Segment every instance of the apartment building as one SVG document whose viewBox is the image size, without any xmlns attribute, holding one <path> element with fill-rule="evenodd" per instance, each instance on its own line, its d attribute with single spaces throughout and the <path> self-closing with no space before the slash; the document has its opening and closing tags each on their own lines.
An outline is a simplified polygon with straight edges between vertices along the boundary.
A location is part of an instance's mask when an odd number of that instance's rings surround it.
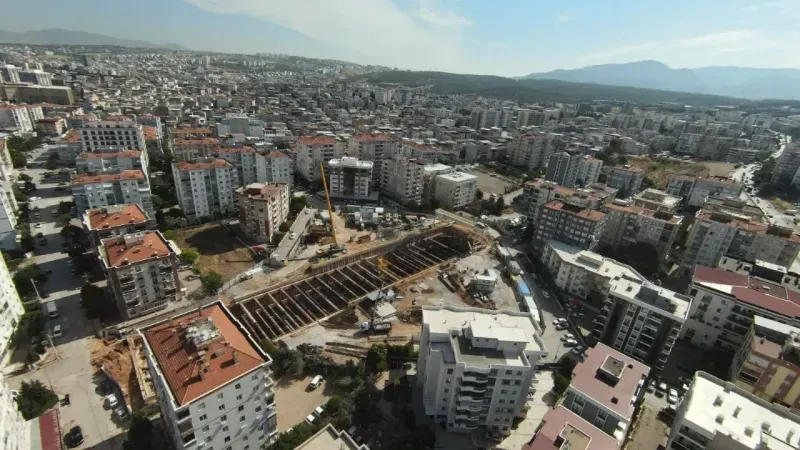
<svg viewBox="0 0 800 450">
<path fill-rule="evenodd" d="M 220 214 L 225 215 L 235 209 L 234 198 L 234 191 L 239 185 L 236 167 L 229 162 L 222 159 L 205 158 L 196 160 L 191 162 L 185 161 L 172 164 L 173 174 L 179 206 L 190 221 Z"/>
<path fill-rule="evenodd" d="M 681 196 L 675 196 L 663 191 L 651 188 L 648 188 L 632 197 L 631 199 L 633 206 L 641 207 L 649 210 L 669 212 L 670 213 L 675 214 L 682 200 Z"/>
<path fill-rule="evenodd" d="M 321 179 L 320 164 L 327 166 L 328 161 L 335 158 L 340 158 L 345 155 L 345 151 L 347 147 L 346 142 L 338 138 L 327 136 L 303 136 L 298 138 L 296 150 L 296 166 L 299 173 L 308 181 L 316 181 Z"/>
<path fill-rule="evenodd" d="M 17 325 L 25 311 L 5 261 L 0 262 L 0 358 L 4 358 L 12 343 L 12 338 L 16 329 Z"/>
<path fill-rule="evenodd" d="M 258 179 L 257 160 L 260 155 L 251 146 L 240 146 L 232 147 L 220 146 L 215 151 L 215 156 L 219 159 L 227 161 L 233 165 L 236 169 L 239 186 L 245 186 L 257 182 L 262 182 Z"/>
<path fill-rule="evenodd" d="M 800 410 L 800 328 L 755 315 L 753 319 L 753 325 L 747 334 L 743 343 L 735 355 L 729 371 L 729 379 L 738 387 L 764 400 L 782 405 L 794 411 Z"/>
<path fill-rule="evenodd" d="M 258 153 L 256 157 L 256 180 L 260 183 L 281 183 L 293 186 L 293 166 L 291 158 L 284 153 L 277 151 L 273 151 L 268 153 Z"/>
<path fill-rule="evenodd" d="M 321 429 L 315 434 L 295 448 L 295 450 L 322 450 L 326 449 L 347 450 L 370 450 L 366 444 L 358 444 L 348 432 L 342 431 L 336 429 L 332 424 L 329 423 Z"/>
<path fill-rule="evenodd" d="M 585 186 L 597 183 L 602 167 L 602 161 L 589 156 L 576 153 L 560 152 L 550 155 L 545 176 L 545 180 L 554 182 L 567 187 Z"/>
<path fill-rule="evenodd" d="M 142 125 L 132 121 L 122 120 L 105 120 L 99 121 L 86 122 L 79 130 L 80 139 L 83 152 L 93 153 L 118 152 L 124 150 L 138 150 L 146 154 L 146 145 Z"/>
<path fill-rule="evenodd" d="M 370 188 L 373 177 L 373 161 L 362 161 L 355 157 L 343 156 L 345 157 L 331 159 L 328 163 L 328 186 L 329 192 L 332 197 L 341 197 L 351 199 L 360 199 L 377 198 L 377 195 L 373 195 Z"/>
<path fill-rule="evenodd" d="M 240 229 L 249 237 L 259 242 L 271 242 L 273 235 L 278 231 L 280 226 L 288 219 L 289 209 L 289 184 L 268 184 L 254 183 L 237 189 L 235 193 L 238 200 Z"/>
<path fill-rule="evenodd" d="M 537 228 L 534 234 L 532 243 L 535 249 L 541 251 L 547 241 L 553 239 L 587 250 L 595 250 L 604 232 L 606 224 L 606 214 L 595 210 L 558 200 L 553 200 L 545 205 L 541 211 Z"/>
<path fill-rule="evenodd" d="M 218 138 L 208 137 L 189 137 L 185 139 L 174 139 L 172 145 L 172 150 L 175 161 L 179 162 L 190 161 L 197 159 L 212 157 L 217 151 L 220 144 Z"/>
<path fill-rule="evenodd" d="M 729 179 L 725 177 L 714 177 L 711 176 L 703 178 L 697 178 L 689 194 L 687 205 L 699 207 L 703 205 L 708 197 L 733 198 L 737 200 L 744 189 L 743 184 Z"/>
<path fill-rule="evenodd" d="M 797 180 L 798 169 L 800 169 L 800 143 L 794 142 L 785 148 L 778 159 L 770 182 L 782 185 L 792 184 L 796 184 Z"/>
<path fill-rule="evenodd" d="M 348 140 L 346 152 L 348 156 L 355 157 L 362 161 L 372 161 L 375 169 L 373 171 L 373 186 L 380 187 L 382 162 L 384 158 L 392 157 L 398 145 L 398 141 L 385 134 L 366 134 L 353 136 Z"/>
<path fill-rule="evenodd" d="M 688 273 L 695 265 L 716 266 L 722 256 L 727 256 L 752 262 L 759 260 L 786 267 L 791 267 L 800 252 L 800 236 L 791 229 L 756 221 L 747 216 L 739 215 L 726 211 L 712 212 L 700 209 L 696 216 L 695 222 L 686 241 L 682 266 Z"/>
<path fill-rule="evenodd" d="M 42 70 L 19 70 L 19 76 L 20 82 L 25 83 L 31 83 L 36 85 L 47 86 L 52 86 L 52 80 L 53 74 L 46 72 Z"/>
<path fill-rule="evenodd" d="M 537 360 L 547 355 L 547 350 L 538 334 L 534 318 L 528 313 L 452 307 L 425 307 L 422 311 L 422 325 L 417 380 L 422 391 L 425 414 L 444 425 L 450 432 L 471 432 L 479 427 L 508 436 L 515 419 L 524 417 L 527 412 L 526 400 L 535 380 Z"/>
<path fill-rule="evenodd" d="M 2 104 L 0 107 L 0 129 L 13 129 L 23 133 L 28 132 L 33 132 L 35 129 L 35 123 L 30 117 L 28 109 L 23 105 Z"/>
<path fill-rule="evenodd" d="M 220 300 L 202 307 L 138 330 L 143 339 L 149 372 L 154 384 L 162 419 L 166 426 L 166 433 L 175 449 L 207 448 L 238 450 L 256 450 L 275 442 L 277 435 L 277 414 L 270 368 L 272 361 Z"/>
<path fill-rule="evenodd" d="M 10 154 L 4 139 L 0 139 L 0 249 L 9 251 L 18 249 L 16 223 L 17 225 L 17 214 L 18 206 L 13 191 L 13 187 L 16 182 L 16 172 L 11 161 Z"/>
<path fill-rule="evenodd" d="M 668 178 L 668 182 L 666 190 L 667 194 L 684 200 L 688 200 L 696 179 L 696 177 L 685 175 L 673 175 Z"/>
<path fill-rule="evenodd" d="M 702 208 L 702 209 L 708 212 L 717 212 L 739 216 L 747 217 L 756 222 L 767 222 L 766 214 L 757 206 L 749 204 L 746 200 L 728 198 L 708 197 Z"/>
<path fill-rule="evenodd" d="M 225 136 L 231 134 L 238 134 L 254 138 L 264 138 L 264 122 L 259 120 L 248 117 L 247 114 L 239 113 L 226 113 L 224 118 L 222 118 L 220 122 L 216 123 L 216 130 L 217 136 Z"/>
<path fill-rule="evenodd" d="M 63 137 L 56 140 L 57 149 L 59 160 L 68 163 L 74 163 L 78 154 L 82 153 L 82 146 L 80 141 L 80 137 L 78 129 L 70 129 Z"/>
<path fill-rule="evenodd" d="M 82 217 L 83 228 L 89 239 L 91 247 L 96 250 L 103 239 L 142 232 L 156 228 L 156 220 L 148 217 L 139 204 L 122 204 L 107 207 L 87 210 Z"/>
<path fill-rule="evenodd" d="M 800 417 L 790 412 L 788 408 L 765 401 L 737 387 L 732 383 L 724 381 L 701 371 L 695 373 L 691 386 L 678 407 L 665 449 L 672 450 L 711 450 L 715 449 L 738 450 L 776 449 L 787 450 L 800 448 Z"/>
<path fill-rule="evenodd" d="M 418 158 L 408 158 L 397 154 L 390 158 L 386 158 L 383 160 L 381 189 L 383 193 L 403 203 L 413 202 L 420 203 L 422 199 L 424 167 L 426 163 L 424 159 Z"/>
<path fill-rule="evenodd" d="M 63 133 L 65 125 L 64 119 L 60 117 L 45 117 L 35 121 L 36 127 L 37 132 L 43 135 L 48 136 L 59 136 Z"/>
<path fill-rule="evenodd" d="M 763 151 L 757 148 L 752 148 L 734 147 L 729 150 L 726 156 L 726 161 L 730 163 L 739 164 L 750 164 L 756 161 L 759 154 Z"/>
<path fill-rule="evenodd" d="M 560 404 L 547 412 L 541 420 L 541 425 L 537 428 L 533 440 L 523 447 L 522 450 L 554 450 L 558 449 L 569 450 L 618 450 L 620 444 L 615 439 Z"/>
<path fill-rule="evenodd" d="M 159 231 L 146 231 L 112 237 L 102 240 L 97 252 L 108 283 L 109 290 L 124 321 L 166 308 L 169 302 L 181 300 L 182 296 L 181 284 L 178 275 L 178 256 L 181 252 L 174 243 L 165 239 Z"/>
<path fill-rule="evenodd" d="M 640 191 L 645 175 L 644 169 L 639 168 L 627 165 L 623 166 L 617 166 L 612 169 L 607 181 L 607 185 L 619 189 L 619 194 L 620 198 L 626 198 L 635 195 Z"/>
<path fill-rule="evenodd" d="M 9 450 L 28 450 L 34 448 L 31 442 L 31 436 L 40 437 L 32 432 L 31 425 L 22 416 L 18 409 L 16 399 L 18 392 L 11 390 L 4 380 L 4 375 L 0 374 L 0 440 L 3 444 L 3 448 Z"/>
<path fill-rule="evenodd" d="M 639 243 L 650 244 L 656 249 L 659 259 L 664 261 L 668 256 L 675 238 L 680 228 L 683 218 L 664 211 L 655 211 L 631 205 L 629 201 L 619 201 L 606 205 L 607 222 L 604 233 L 601 238 L 602 244 L 611 246 L 612 248 L 617 249 Z"/>
<path fill-rule="evenodd" d="M 423 168 L 423 189 L 422 198 L 429 200 L 433 198 L 435 187 L 436 177 L 439 175 L 455 172 L 454 167 L 442 164 L 436 163 L 434 164 L 426 164 Z"/>
<path fill-rule="evenodd" d="M 19 75 L 20 68 L 10 64 L 0 65 L 0 81 L 7 83 L 20 83 L 21 81 Z"/>
<path fill-rule="evenodd" d="M 510 145 L 510 156 L 511 164 L 518 167 L 523 167 L 528 171 L 545 168 L 554 149 L 550 142 L 544 134 L 538 133 L 521 133 Z"/>
<path fill-rule="evenodd" d="M 73 177 L 71 183 L 73 197 L 78 214 L 82 214 L 88 209 L 101 208 L 121 204 L 139 204 L 149 217 L 155 217 L 150 188 L 147 178 L 142 170 L 124 170 L 117 173 L 108 173 L 92 175 L 86 174 L 78 174 Z"/>
<path fill-rule="evenodd" d="M 645 383 L 650 371 L 648 366 L 601 343 L 597 343 L 595 346 L 587 349 L 585 359 L 577 364 L 572 371 L 572 379 L 563 396 L 562 406 L 615 439 L 620 447 L 624 443 L 632 424 L 634 413 L 642 401 L 645 391 Z"/>
<path fill-rule="evenodd" d="M 440 205 L 452 209 L 461 208 L 471 204 L 475 200 L 478 189 L 478 180 L 476 176 L 462 172 L 454 172 L 450 173 L 437 175 L 434 183 L 434 197 Z"/>
<path fill-rule="evenodd" d="M 757 315 L 769 319 L 797 327 L 800 326 L 800 293 L 768 278 L 762 277 L 759 272 L 739 273 L 697 265 L 695 269 L 689 293 L 693 300 L 689 315 L 682 337 L 696 346 L 734 354 L 740 349 L 753 324 L 753 317 Z M 767 268 L 762 264 L 761 269 Z"/>
<path fill-rule="evenodd" d="M 146 175 L 149 173 L 147 152 L 136 150 L 121 150 L 117 151 L 82 153 L 76 156 L 75 162 L 76 172 L 79 174 L 97 174 L 111 171 L 132 170 L 140 170 Z"/>
</svg>

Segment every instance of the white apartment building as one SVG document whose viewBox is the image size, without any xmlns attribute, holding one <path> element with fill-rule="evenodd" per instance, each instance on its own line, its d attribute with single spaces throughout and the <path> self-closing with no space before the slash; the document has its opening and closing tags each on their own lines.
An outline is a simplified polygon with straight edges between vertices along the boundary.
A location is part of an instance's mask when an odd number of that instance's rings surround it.
<svg viewBox="0 0 800 450">
<path fill-rule="evenodd" d="M 597 248 L 601 238 L 604 234 L 607 221 L 605 213 L 587 208 L 583 205 L 558 200 L 554 200 L 546 204 L 541 210 L 537 228 L 534 233 L 532 245 L 540 251 L 548 240 L 553 239 L 589 250 Z"/>
<path fill-rule="evenodd" d="M 478 189 L 478 180 L 476 176 L 462 172 L 453 172 L 436 176 L 434 188 L 434 198 L 443 206 L 452 209 L 461 208 L 470 204 L 475 200 Z"/>
<path fill-rule="evenodd" d="M 711 450 L 715 449 L 736 450 L 795 450 L 800 448 L 800 417 L 793 413 L 787 408 L 764 400 L 737 387 L 732 383 L 724 381 L 704 372 L 700 371 L 695 374 L 689 390 L 678 406 L 666 447 L 669 450 Z"/>
<path fill-rule="evenodd" d="M 338 138 L 327 136 L 304 136 L 298 138 L 296 149 L 296 164 L 298 172 L 308 181 L 316 181 L 321 179 L 320 164 L 327 165 L 328 161 L 335 158 L 340 158 L 345 155 L 347 143 Z"/>
<path fill-rule="evenodd" d="M 591 185 L 597 182 L 602 169 L 602 161 L 586 155 L 565 152 L 553 153 L 549 158 L 545 176 L 545 180 L 554 182 L 567 187 L 575 187 L 576 185 L 585 186 Z"/>
<path fill-rule="evenodd" d="M 41 70 L 23 70 L 19 72 L 19 77 L 21 82 L 26 83 L 30 83 L 43 86 L 52 86 L 52 74 Z"/>
<path fill-rule="evenodd" d="M 620 190 L 619 198 L 626 198 L 634 195 L 639 192 L 645 173 L 643 169 L 627 165 L 625 166 L 617 166 L 613 168 L 607 181 L 606 185 L 616 188 Z"/>
<path fill-rule="evenodd" d="M 97 250 L 103 239 L 142 232 L 156 227 L 156 219 L 150 219 L 138 204 L 123 204 L 102 208 L 86 210 L 82 218 L 83 229 L 88 237 L 93 249 Z"/>
<path fill-rule="evenodd" d="M 147 152 L 136 150 L 120 150 L 111 152 L 102 152 L 82 153 L 76 156 L 75 163 L 77 173 L 82 174 L 124 170 L 141 170 L 146 176 L 149 172 Z"/>
<path fill-rule="evenodd" d="M 570 384 L 565 391 L 562 406 L 615 439 L 620 447 L 624 443 L 632 424 L 634 413 L 645 393 L 645 383 L 650 370 L 648 366 L 601 343 L 587 349 L 585 358 L 574 367 Z"/>
<path fill-rule="evenodd" d="M 33 132 L 35 128 L 35 123 L 31 118 L 28 110 L 25 105 L 18 105 L 4 104 L 0 106 L 0 129 L 15 129 L 21 132 Z"/>
<path fill-rule="evenodd" d="M 371 191 L 370 188 L 373 176 L 373 161 L 362 161 L 355 157 L 346 157 L 331 159 L 328 164 L 329 187 L 329 192 L 332 197 L 343 197 L 353 199 L 363 199 L 370 198 Z"/>
<path fill-rule="evenodd" d="M 797 175 L 800 168 L 800 143 L 796 142 L 786 146 L 786 147 L 779 157 L 772 175 L 771 182 L 785 185 L 788 184 L 796 184 L 798 180 Z"/>
<path fill-rule="evenodd" d="M 0 264 L 0 358 L 4 358 L 12 342 L 12 336 L 21 317 L 25 311 L 19 296 L 12 280 L 12 277 L 5 262 L 3 260 Z"/>
<path fill-rule="evenodd" d="M 634 206 L 640 207 L 655 211 L 663 211 L 671 213 L 675 213 L 680 205 L 682 198 L 657 189 L 649 188 L 631 197 Z"/>
<path fill-rule="evenodd" d="M 529 171 L 546 167 L 554 148 L 543 133 L 522 133 L 509 145 L 511 162 L 515 166 L 524 167 Z"/>
<path fill-rule="evenodd" d="M 11 83 L 20 83 L 21 81 L 19 77 L 20 68 L 10 64 L 6 64 L 4 65 L 0 65 L 0 81 Z"/>
<path fill-rule="evenodd" d="M 548 353 L 536 327 L 534 317 L 528 313 L 505 311 L 493 311 L 475 308 L 445 307 L 423 307 L 417 381 L 422 391 L 425 414 L 444 425 L 450 432 L 470 432 L 480 427 L 509 436 L 513 420 L 527 415 L 526 400 L 536 377 L 536 363 Z"/>
<path fill-rule="evenodd" d="M 94 175 L 82 174 L 74 176 L 71 183 L 73 196 L 78 214 L 81 214 L 88 209 L 101 208 L 121 204 L 139 204 L 149 217 L 156 217 L 152 202 L 150 187 L 146 175 L 140 170 L 124 170 L 118 173 L 111 173 Z"/>
<path fill-rule="evenodd" d="M 270 242 L 274 234 L 279 231 L 279 227 L 288 219 L 290 193 L 288 184 L 266 184 L 254 183 L 237 189 L 235 193 L 238 200 L 239 210 L 239 223 L 242 230 L 247 236 L 259 242 Z"/>
<path fill-rule="evenodd" d="M 752 262 L 759 260 L 787 267 L 792 265 L 800 252 L 800 236 L 792 230 L 757 221 L 747 216 L 728 211 L 713 211 L 699 210 L 686 242 L 682 267 L 688 272 L 696 265 L 715 267 L 723 256 L 727 256 Z"/>
<path fill-rule="evenodd" d="M 173 242 L 167 240 L 157 231 L 146 231 L 136 233 L 112 237 L 102 240 L 97 250 L 108 283 L 108 287 L 123 319 L 127 320 L 166 308 L 169 302 L 178 301 L 182 298 L 181 285 L 178 276 L 178 257 L 180 250 Z"/>
<path fill-rule="evenodd" d="M 800 293 L 773 281 L 749 274 L 732 272 L 703 266 L 696 266 L 689 293 L 693 300 L 686 325 L 681 337 L 699 347 L 731 353 L 738 351 L 750 330 L 755 315 L 797 327 L 800 325 Z"/>
<path fill-rule="evenodd" d="M 348 432 L 342 431 L 336 429 L 332 424 L 328 424 L 307 440 L 296 447 L 295 450 L 322 450 L 326 449 L 345 450 L 369 450 L 368 444 L 358 444 Z"/>
<path fill-rule="evenodd" d="M 381 190 L 386 194 L 394 198 L 403 203 L 412 202 L 420 203 L 422 199 L 425 160 L 420 158 L 408 158 L 396 154 L 393 158 L 387 158 L 383 160 Z"/>
<path fill-rule="evenodd" d="M 31 449 L 31 431 L 30 426 L 23 418 L 17 407 L 15 396 L 6 383 L 2 374 L 0 374 L 0 440 L 3 444 L 3 449 L 8 450 L 27 450 Z"/>
<path fill-rule="evenodd" d="M 239 186 L 244 186 L 253 183 L 262 181 L 258 179 L 257 160 L 259 155 L 251 146 L 223 147 L 221 146 L 216 149 L 216 157 L 227 161 L 233 165 L 236 169 Z"/>
<path fill-rule="evenodd" d="M 260 138 L 264 138 L 264 122 L 248 117 L 247 114 L 239 113 L 226 113 L 224 118 L 216 124 L 216 128 L 217 136 L 225 136 L 229 134 L 240 134 L 247 137 Z"/>
<path fill-rule="evenodd" d="M 346 152 L 348 156 L 355 157 L 362 161 L 372 161 L 377 170 L 373 170 L 373 183 L 377 188 L 380 184 L 381 178 L 381 168 L 384 157 L 391 157 L 399 143 L 386 134 L 367 134 L 353 136 L 348 140 Z"/>
<path fill-rule="evenodd" d="M 162 419 L 166 425 L 166 432 L 176 449 L 208 449 L 257 450 L 274 442 L 277 436 L 277 413 L 270 370 L 271 360 L 222 302 L 218 301 L 187 313 L 179 315 L 139 330 L 143 338 L 148 368 L 155 388 Z"/>
<path fill-rule="evenodd" d="M 16 228 L 17 220 L 16 213 L 18 209 L 17 203 L 13 193 L 13 186 L 16 181 L 16 174 L 11 161 L 9 152 L 5 144 L 5 140 L 0 139 L 0 249 L 7 250 L 15 250 L 18 246 Z"/>
<path fill-rule="evenodd" d="M 220 144 L 217 138 L 201 136 L 187 136 L 187 138 L 174 139 L 172 143 L 172 151 L 176 161 L 191 161 L 196 159 L 212 157 L 217 151 Z"/>
<path fill-rule="evenodd" d="M 177 196 L 181 209 L 190 220 L 212 216 L 216 214 L 227 214 L 235 209 L 234 200 L 234 191 L 239 185 L 236 167 L 227 161 L 220 159 L 207 158 L 188 162 L 173 163 L 173 178 L 175 183 Z"/>
<path fill-rule="evenodd" d="M 146 147 L 145 138 L 142 125 L 132 121 L 120 120 L 107 120 L 101 121 L 86 122 L 79 130 L 80 139 L 83 152 L 111 152 L 125 150 L 138 150 L 146 153 Z"/>
<path fill-rule="evenodd" d="M 699 207 L 705 203 L 707 197 L 716 197 L 725 198 L 727 197 L 738 198 L 744 188 L 743 184 L 736 182 L 724 177 L 709 177 L 703 178 L 697 178 L 691 189 L 687 202 L 688 205 Z"/>
<path fill-rule="evenodd" d="M 680 228 L 683 218 L 664 211 L 655 211 L 631 205 L 626 201 L 616 201 L 606 206 L 607 222 L 601 242 L 616 249 L 638 243 L 644 243 L 652 245 L 658 253 L 659 259 L 664 261 L 668 256 L 675 238 Z"/>
<path fill-rule="evenodd" d="M 273 151 L 265 154 L 261 153 L 257 154 L 256 161 L 256 180 L 260 183 L 282 183 L 293 186 L 293 171 L 291 158 L 284 153 L 277 151 Z"/>
</svg>

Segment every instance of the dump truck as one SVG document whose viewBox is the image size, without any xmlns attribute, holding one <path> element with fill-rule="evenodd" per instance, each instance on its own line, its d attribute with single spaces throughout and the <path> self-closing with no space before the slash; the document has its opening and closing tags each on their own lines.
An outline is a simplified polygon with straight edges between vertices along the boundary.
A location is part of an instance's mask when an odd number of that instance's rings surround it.
<svg viewBox="0 0 800 450">
<path fill-rule="evenodd" d="M 377 322 L 371 322 L 365 321 L 360 324 L 361 331 L 365 333 L 389 333 L 392 328 L 392 323 L 387 321 Z"/>
</svg>

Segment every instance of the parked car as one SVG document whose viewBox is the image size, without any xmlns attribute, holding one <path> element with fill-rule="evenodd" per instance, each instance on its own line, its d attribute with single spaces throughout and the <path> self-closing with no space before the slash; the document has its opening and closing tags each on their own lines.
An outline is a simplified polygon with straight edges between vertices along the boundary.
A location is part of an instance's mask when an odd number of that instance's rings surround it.
<svg viewBox="0 0 800 450">
<path fill-rule="evenodd" d="M 578 345 L 578 342 L 574 339 L 568 339 L 564 341 L 564 346 L 569 347 L 573 347 Z"/>
<path fill-rule="evenodd" d="M 297 237 L 296 233 L 292 232 L 290 232 L 289 235 L 289 239 L 295 239 Z"/>
<path fill-rule="evenodd" d="M 124 421 L 128 420 L 129 416 L 127 410 L 124 408 L 120 407 L 114 411 L 115 416 L 118 420 L 123 421 Z"/>
<path fill-rule="evenodd" d="M 103 381 L 100 386 L 100 390 L 102 395 L 106 396 L 112 393 L 112 386 L 110 382 L 108 381 Z"/>
<path fill-rule="evenodd" d="M 62 335 L 62 330 L 61 325 L 55 325 L 53 328 L 53 334 L 52 334 L 54 338 L 60 338 Z"/>
<path fill-rule="evenodd" d="M 553 325 L 563 324 L 567 324 L 567 319 L 565 318 L 557 318 L 553 320 Z"/>
<path fill-rule="evenodd" d="M 560 322 L 562 323 L 558 323 L 555 327 L 556 330 L 564 330 L 568 328 L 568 324 L 565 322 Z"/>
<path fill-rule="evenodd" d="M 667 400 L 669 404 L 673 405 L 678 403 L 678 394 L 677 390 L 673 389 L 669 389 L 668 397 Z"/>
<path fill-rule="evenodd" d="M 312 414 L 311 414 L 307 416 L 305 420 L 309 425 L 313 425 L 316 420 L 316 417 Z"/>
<path fill-rule="evenodd" d="M 309 386 L 310 390 L 314 390 L 320 386 L 324 381 L 323 377 L 319 375 L 316 375 L 312 380 Z"/>
<path fill-rule="evenodd" d="M 70 429 L 70 431 L 65 435 L 64 440 L 66 444 L 69 448 L 73 448 L 81 445 L 84 441 L 84 437 L 80 426 L 75 426 Z"/>
<path fill-rule="evenodd" d="M 575 338 L 575 336 L 571 333 L 566 333 L 561 337 L 561 341 L 574 340 Z"/>
<path fill-rule="evenodd" d="M 314 413 L 316 416 L 321 418 L 324 412 L 324 410 L 323 406 L 317 406 L 319 407 L 315 408 Z"/>
<path fill-rule="evenodd" d="M 111 394 L 106 397 L 106 403 L 110 409 L 114 410 L 113 409 L 119 405 L 119 402 L 115 394 Z"/>
</svg>

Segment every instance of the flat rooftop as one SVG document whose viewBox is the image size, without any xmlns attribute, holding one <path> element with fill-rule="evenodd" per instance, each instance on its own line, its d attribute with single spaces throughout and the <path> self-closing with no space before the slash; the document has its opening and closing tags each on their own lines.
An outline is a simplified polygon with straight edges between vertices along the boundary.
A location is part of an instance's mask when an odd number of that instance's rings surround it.
<svg viewBox="0 0 800 450">
<path fill-rule="evenodd" d="M 71 183 L 74 185 L 93 184 L 115 182 L 127 180 L 142 180 L 147 179 L 141 170 L 124 170 L 119 173 L 113 174 L 88 175 L 84 174 L 80 175 L 75 175 L 72 179 Z"/>
<path fill-rule="evenodd" d="M 616 439 L 599 429 L 571 411 L 559 405 L 557 408 L 549 410 L 542 419 L 542 424 L 532 442 L 522 448 L 522 450 L 616 450 L 620 447 Z"/>
<path fill-rule="evenodd" d="M 717 268 L 712 268 L 704 266 L 697 266 L 694 271 L 693 284 L 697 285 L 729 295 L 735 298 L 739 301 L 772 311 L 788 317 L 800 317 L 800 293 L 780 284 L 760 278 L 740 273 L 736 273 Z"/>
<path fill-rule="evenodd" d="M 462 172 L 454 172 L 450 173 L 437 175 L 437 178 L 440 179 L 459 182 L 470 181 L 474 180 L 477 181 L 477 176 L 469 174 Z"/>
<path fill-rule="evenodd" d="M 782 441 L 795 449 L 800 448 L 800 417 L 790 413 L 788 409 L 765 401 L 736 387 L 731 383 L 723 381 L 704 372 L 696 372 L 690 389 L 683 401 L 686 402 L 684 420 L 693 424 L 695 428 L 703 429 L 706 435 L 720 433 L 731 438 L 744 448 L 755 449 L 764 448 L 768 438 L 772 449 L 773 441 Z"/>
<path fill-rule="evenodd" d="M 200 398 L 258 368 L 267 362 L 268 358 L 248 335 L 242 331 L 241 326 L 231 315 L 221 302 L 215 302 L 200 309 L 178 316 L 144 329 L 140 330 L 157 364 L 157 368 L 166 381 L 177 406 L 180 407 Z"/>
<path fill-rule="evenodd" d="M 295 450 L 369 450 L 366 444 L 362 445 L 358 445 L 346 431 L 339 431 L 330 424 L 328 424 L 318 432 L 307 440 L 295 448 Z"/>
</svg>

